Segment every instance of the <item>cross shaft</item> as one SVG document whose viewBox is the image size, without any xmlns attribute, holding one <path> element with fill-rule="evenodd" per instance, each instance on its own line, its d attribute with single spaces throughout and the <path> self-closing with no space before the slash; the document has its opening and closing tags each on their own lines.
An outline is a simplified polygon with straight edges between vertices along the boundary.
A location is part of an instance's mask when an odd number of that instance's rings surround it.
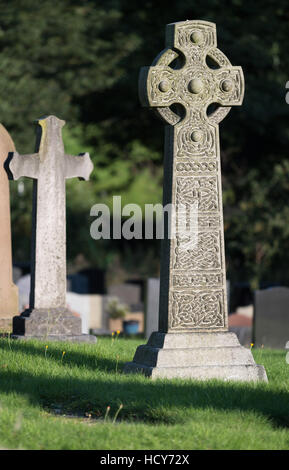
<svg viewBox="0 0 289 470">
<path fill-rule="evenodd" d="M 225 266 L 219 133 L 218 124 L 229 111 L 231 106 L 241 104 L 244 92 L 244 81 L 241 67 L 233 67 L 223 53 L 217 49 L 215 24 L 201 21 L 186 21 L 168 25 L 166 33 L 166 49 L 159 54 L 151 67 L 145 67 L 141 70 L 139 84 L 140 99 L 143 105 L 154 108 L 158 114 L 167 124 L 165 132 L 164 191 L 164 204 L 172 203 L 177 211 L 181 205 L 193 209 L 196 221 L 189 236 L 178 232 L 174 240 L 164 239 L 162 251 L 159 321 L 160 332 L 212 331 L 225 331 L 227 327 L 226 276 Z M 216 103 L 220 106 L 208 116 L 208 108 L 211 103 Z M 207 64 L 208 59 L 212 60 L 215 68 L 210 68 Z"/>
</svg>

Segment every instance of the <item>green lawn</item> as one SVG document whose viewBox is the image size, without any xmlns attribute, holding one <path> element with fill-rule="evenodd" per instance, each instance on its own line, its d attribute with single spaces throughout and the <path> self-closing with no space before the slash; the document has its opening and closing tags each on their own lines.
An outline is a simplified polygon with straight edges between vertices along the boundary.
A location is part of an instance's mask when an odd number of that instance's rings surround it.
<svg viewBox="0 0 289 470">
<path fill-rule="evenodd" d="M 1 338 L 0 343 L 0 447 L 11 449 L 129 449 L 289 449 L 289 365 L 285 362 L 286 351 L 261 349 L 253 351 L 256 361 L 265 366 L 270 383 L 247 384 L 215 381 L 206 382 L 157 380 L 153 381 L 141 376 L 123 375 L 122 370 L 124 362 L 132 359 L 136 346 L 144 341 L 135 340 L 100 338 L 95 345 L 60 343 L 45 343 L 33 341 L 23 342 Z M 106 417 L 107 406 L 111 407 Z"/>
</svg>

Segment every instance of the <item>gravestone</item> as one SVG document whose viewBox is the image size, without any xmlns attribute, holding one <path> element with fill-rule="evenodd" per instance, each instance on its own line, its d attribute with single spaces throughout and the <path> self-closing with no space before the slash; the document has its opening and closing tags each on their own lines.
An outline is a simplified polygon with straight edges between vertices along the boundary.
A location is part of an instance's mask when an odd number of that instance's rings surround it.
<svg viewBox="0 0 289 470">
<path fill-rule="evenodd" d="M 159 278 L 149 278 L 147 282 L 147 297 L 146 320 L 146 324 L 145 335 L 148 339 L 153 331 L 158 331 L 158 322 L 159 300 L 159 296 L 160 282 Z M 229 298 L 230 284 L 230 281 L 226 281 L 227 295 L 228 300 Z M 229 311 L 229 300 L 228 301 L 228 313 Z"/>
<path fill-rule="evenodd" d="M 89 332 L 90 309 L 90 300 L 89 295 L 82 294 L 78 294 L 73 292 L 67 292 L 66 297 L 66 305 L 69 310 L 75 314 L 79 315 L 81 319 L 82 331 L 83 334 L 88 334 Z"/>
<path fill-rule="evenodd" d="M 136 308 L 140 309 L 144 308 L 141 302 L 141 286 L 131 283 L 124 283 L 122 284 L 115 284 L 108 286 L 107 291 L 109 296 L 113 297 L 117 297 L 121 303 L 128 305 L 131 309 L 135 310 Z"/>
<path fill-rule="evenodd" d="M 159 300 L 159 296 L 160 282 L 159 278 L 149 278 L 147 282 L 147 303 L 146 310 L 145 335 L 148 339 L 154 331 L 158 331 L 158 322 Z"/>
<path fill-rule="evenodd" d="M 18 312 L 22 312 L 28 308 L 29 308 L 30 291 L 31 283 L 31 278 L 30 274 L 26 274 L 22 276 L 19 279 L 16 284 L 18 288 L 19 306 Z"/>
<path fill-rule="evenodd" d="M 167 235 L 162 244 L 160 287 L 159 331 L 152 333 L 147 344 L 137 348 L 133 361 L 125 365 L 125 372 L 141 372 L 154 378 L 183 378 L 206 379 L 217 378 L 227 380 L 267 380 L 265 369 L 255 364 L 251 351 L 242 347 L 234 333 L 228 332 L 228 319 L 226 293 L 226 283 L 219 138 L 219 124 L 228 113 L 232 105 L 241 105 L 244 92 L 244 79 L 241 67 L 233 67 L 227 58 L 217 47 L 215 24 L 202 21 L 185 21 L 167 25 L 166 38 L 166 48 L 157 56 L 152 66 L 143 68 L 140 74 L 139 91 L 142 104 L 152 108 L 167 124 L 165 131 L 164 184 L 163 204 L 173 203 L 177 213 L 179 206 L 192 211 L 194 215 L 188 236 L 181 226 L 172 239 Z M 207 110 L 211 103 L 216 103 L 220 106 L 208 115 Z M 206 64 L 207 57 L 213 64 L 212 69 Z"/>
<path fill-rule="evenodd" d="M 0 276 L 0 328 L 10 328 L 12 325 L 12 318 L 19 313 L 18 306 L 18 290 L 13 282 L 12 271 L 11 235 L 9 183 L 6 172 L 4 168 L 4 163 L 7 158 L 9 153 L 15 150 L 13 142 L 9 134 L 2 124 L 0 124 L 0 228 L 0 261 L 1 265 Z"/>
<path fill-rule="evenodd" d="M 9 176 L 16 180 L 22 176 L 34 178 L 32 248 L 32 262 L 30 300 L 30 307 L 19 316 L 13 318 L 13 337 L 23 339 L 36 338 L 50 340 L 95 341 L 95 336 L 82 335 L 81 324 L 81 318 L 72 315 L 70 311 L 66 309 L 66 215 L 65 182 L 67 178 L 77 177 L 88 180 L 93 167 L 89 154 L 75 156 L 65 155 L 62 137 L 62 127 L 66 123 L 52 115 L 38 120 L 37 153 L 26 155 L 20 155 L 15 151 L 7 161 Z"/>
<path fill-rule="evenodd" d="M 70 310 L 80 315 L 82 320 L 82 333 L 87 333 L 91 332 L 95 335 L 111 335 L 111 331 L 109 329 L 109 318 L 106 311 L 106 307 L 108 300 L 108 296 L 96 294 L 80 294 L 68 291 L 66 296 L 67 306 Z"/>
<path fill-rule="evenodd" d="M 73 274 L 69 274 L 67 277 L 68 279 L 69 291 L 78 293 L 79 294 L 105 294 L 106 289 L 105 284 L 105 272 L 102 270 L 94 268 L 90 268 L 88 269 L 83 269 Z"/>
<path fill-rule="evenodd" d="M 12 277 L 13 281 L 15 284 L 16 285 L 18 280 L 22 277 L 22 271 L 19 267 L 15 266 L 13 266 L 12 271 Z"/>
<path fill-rule="evenodd" d="M 132 304 L 136 304 L 140 302 L 140 287 L 136 285 L 128 283 L 125 283 L 121 284 L 113 284 L 109 286 L 108 287 L 108 295 L 112 296 L 117 297 L 121 300 L 120 301 L 130 305 Z"/>
<path fill-rule="evenodd" d="M 87 294 L 88 290 L 88 282 L 87 277 L 83 275 L 78 273 L 74 273 L 67 276 L 67 290 L 71 292 L 74 292 L 80 294 Z"/>
<path fill-rule="evenodd" d="M 289 288 L 285 287 L 276 287 L 267 289 L 255 291 L 254 314 L 254 332 L 253 341 L 256 346 L 260 346 L 283 349 L 285 344 L 289 339 Z"/>
</svg>

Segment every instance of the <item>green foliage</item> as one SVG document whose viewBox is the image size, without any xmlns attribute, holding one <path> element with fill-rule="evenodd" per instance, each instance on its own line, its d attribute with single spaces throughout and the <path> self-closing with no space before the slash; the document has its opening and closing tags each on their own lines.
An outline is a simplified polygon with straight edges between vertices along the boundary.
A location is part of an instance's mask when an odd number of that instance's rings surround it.
<svg viewBox="0 0 289 470">
<path fill-rule="evenodd" d="M 109 301 L 107 307 L 107 311 L 109 315 L 110 318 L 115 319 L 124 319 L 127 313 L 129 313 L 129 308 L 127 305 L 119 303 L 118 298 L 114 298 Z"/>
<path fill-rule="evenodd" d="M 131 250 L 132 259 L 136 247 L 127 248 L 126 244 L 105 241 L 95 242 L 89 236 L 90 206 L 101 201 L 111 205 L 112 195 L 122 195 L 124 204 L 129 202 L 141 204 L 161 202 L 162 181 L 163 125 L 149 110 L 140 108 L 137 86 L 140 67 L 149 64 L 164 47 L 165 24 L 190 18 L 212 21 L 217 24 L 218 44 L 234 65 L 242 65 L 245 74 L 246 90 L 243 107 L 234 108 L 221 126 L 221 143 L 228 275 L 233 280 L 248 280 L 255 286 L 266 280 L 289 283 L 287 266 L 289 262 L 287 204 L 289 192 L 288 181 L 289 106 L 285 103 L 285 84 L 289 78 L 288 31 L 288 1 L 269 2 L 236 0 L 229 3 L 224 0 L 205 0 L 201 2 L 186 0 L 171 3 L 169 9 L 167 2 L 115 0 L 88 2 L 82 0 L 44 1 L 36 3 L 31 0 L 1 1 L 0 36 L 0 88 L 1 92 L 0 119 L 12 134 L 19 152 L 32 152 L 34 147 L 33 120 L 44 114 L 55 114 L 69 122 L 63 131 L 67 152 L 74 154 L 89 150 L 95 166 L 90 183 L 67 182 L 68 256 L 71 261 L 81 252 L 93 264 L 107 266 L 122 252 Z M 14 185 L 12 192 L 14 258 L 28 259 L 28 241 L 23 241 L 23 234 L 29 235 L 29 219 L 31 211 L 31 193 L 29 183 L 25 182 L 26 193 L 20 198 Z M 138 241 L 138 250 L 158 256 L 158 241 Z M 150 261 L 144 255 L 140 269 L 156 275 L 155 267 L 150 271 Z"/>
</svg>

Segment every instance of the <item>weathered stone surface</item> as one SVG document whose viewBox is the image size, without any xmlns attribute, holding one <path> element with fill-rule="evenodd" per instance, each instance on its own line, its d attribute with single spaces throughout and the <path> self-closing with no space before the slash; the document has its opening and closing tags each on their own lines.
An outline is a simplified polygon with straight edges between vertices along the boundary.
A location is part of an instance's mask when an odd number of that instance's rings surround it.
<svg viewBox="0 0 289 470">
<path fill-rule="evenodd" d="M 41 336 L 46 336 L 51 334 L 56 335 L 81 335 L 81 317 L 73 316 L 70 311 L 60 308 L 58 309 L 36 309 L 29 311 L 23 312 L 21 316 L 14 317 L 13 322 L 13 333 L 18 335 L 21 334 Z"/>
<path fill-rule="evenodd" d="M 36 335 L 28 336 L 30 335 L 18 335 L 12 334 L 10 339 L 21 340 L 28 340 L 35 339 L 47 342 L 50 341 L 70 342 L 77 343 L 96 343 L 97 340 L 95 336 L 87 334 L 75 335 L 61 335 L 59 334 L 55 335 L 41 336 L 37 337 Z"/>
<path fill-rule="evenodd" d="M 0 263 L 1 267 L 0 274 L 0 323 L 4 329 L 12 326 L 12 316 L 19 314 L 18 305 L 18 289 L 14 284 L 12 278 L 12 265 L 11 242 L 10 208 L 9 183 L 4 165 L 9 153 L 15 150 L 14 144 L 9 134 L 3 125 L 0 123 L 0 228 Z"/>
<path fill-rule="evenodd" d="M 244 80 L 241 67 L 233 67 L 225 55 L 217 47 L 215 24 L 201 21 L 186 21 L 167 25 L 166 48 L 156 59 L 151 67 L 144 67 L 140 74 L 140 98 L 143 105 L 154 108 L 167 124 L 165 139 L 164 204 L 173 203 L 177 210 L 181 205 L 194 210 L 196 222 L 191 234 L 185 237 L 181 232 L 172 240 L 164 239 L 160 291 L 160 331 L 193 331 L 227 330 L 226 278 L 225 267 L 220 155 L 218 123 L 226 116 L 232 105 L 241 105 L 244 93 Z M 221 105 L 211 115 L 207 116 L 207 108 L 212 102 Z M 170 107 L 177 104 L 183 109 L 183 113 L 176 114 Z M 208 67 L 206 61 L 207 57 L 214 61 L 217 67 L 213 69 Z M 232 87 L 226 92 L 222 87 L 225 81 L 229 81 Z M 169 89 L 164 92 L 159 85 L 165 81 Z M 180 61 L 177 68 L 171 68 L 170 64 L 176 60 Z M 193 38 L 201 34 L 202 40 L 196 43 Z M 188 237 L 195 242 L 190 244 Z"/>
<path fill-rule="evenodd" d="M 163 205 L 173 204 L 176 212 L 191 213 L 191 218 L 175 222 L 171 214 L 169 222 L 171 227 L 176 226 L 176 236 L 171 238 L 167 234 L 162 244 L 160 287 L 159 331 L 166 334 L 163 347 L 152 347 L 155 336 L 149 340 L 148 345 L 138 348 L 133 362 L 124 366 L 127 372 L 142 370 L 152 377 L 231 378 L 245 380 L 267 380 L 265 371 L 256 366 L 251 353 L 240 346 L 236 337 L 224 335 L 222 347 L 215 344 L 221 338 L 216 336 L 217 332 L 227 332 L 228 326 L 221 177 L 221 169 L 218 126 L 234 105 L 241 105 L 244 93 L 244 79 L 241 67 L 234 67 L 227 58 L 217 47 L 216 28 L 213 23 L 202 21 L 185 21 L 167 25 L 166 38 L 166 47 L 156 58 L 151 67 L 143 67 L 140 74 L 139 85 L 140 100 L 143 105 L 153 108 L 166 123 L 165 142 Z M 214 103 L 220 105 L 210 114 L 207 107 Z M 175 342 L 170 351 L 166 347 L 166 341 Z M 199 333 L 204 333 L 203 343 L 199 342 Z M 207 58 L 215 64 L 212 68 L 207 65 Z M 180 348 L 178 341 L 190 344 Z M 236 342 L 235 346 L 229 346 L 230 341 Z M 186 332 L 191 338 L 183 337 Z"/>
<path fill-rule="evenodd" d="M 257 381 L 262 380 L 267 381 L 265 369 L 261 366 L 256 366 L 251 351 L 241 346 L 235 334 L 230 332 L 200 333 L 159 333 L 155 332 L 151 336 L 147 344 L 139 346 L 136 351 L 133 362 L 125 364 L 124 372 L 131 373 L 143 373 L 148 376 L 154 378 L 190 378 L 202 380 L 213 379 Z"/>
<path fill-rule="evenodd" d="M 14 321 L 14 334 L 18 334 L 19 327 L 23 334 L 33 336 L 46 335 L 45 326 L 48 321 L 52 329 L 51 334 L 73 336 L 81 334 L 81 328 L 80 319 L 65 311 L 66 303 L 66 215 L 65 182 L 67 178 L 77 177 L 88 180 L 93 167 L 88 153 L 76 156 L 65 155 L 62 137 L 62 128 L 65 122 L 53 116 L 49 116 L 38 121 L 39 134 L 38 138 L 39 146 L 37 153 L 28 155 L 20 155 L 15 151 L 8 163 L 10 172 L 16 180 L 23 175 L 34 179 L 34 202 L 32 261 L 32 266 L 30 300 L 30 309 Z"/>
<path fill-rule="evenodd" d="M 227 366 L 217 365 L 213 367 L 203 366 L 198 366 L 184 367 L 180 366 L 176 367 L 156 367 L 156 368 L 132 362 L 129 366 L 125 366 L 124 372 L 129 373 L 141 373 L 153 379 L 173 379 L 177 378 L 182 379 L 207 380 L 217 379 L 227 381 L 251 381 L 255 382 L 260 380 L 266 382 L 268 381 L 264 367 L 257 365 L 231 365 Z"/>
<path fill-rule="evenodd" d="M 251 353 L 249 349 L 237 347 L 230 347 L 226 346 L 222 348 L 204 347 L 193 350 L 187 348 L 167 350 L 165 349 L 149 348 L 145 345 L 139 347 L 134 358 L 135 362 L 148 365 L 152 365 L 162 367 L 177 366 L 181 364 L 183 367 L 194 366 L 212 366 L 220 364 L 227 365 L 238 365 L 240 362 L 244 365 L 254 365 L 254 361 Z"/>
<path fill-rule="evenodd" d="M 235 334 L 230 332 L 217 332 L 208 336 L 206 333 L 195 333 L 193 334 L 189 333 L 167 334 L 160 332 L 153 332 L 147 344 L 153 348 L 178 349 L 191 349 L 209 347 L 214 348 L 233 347 L 240 346 L 239 342 Z"/>
</svg>

